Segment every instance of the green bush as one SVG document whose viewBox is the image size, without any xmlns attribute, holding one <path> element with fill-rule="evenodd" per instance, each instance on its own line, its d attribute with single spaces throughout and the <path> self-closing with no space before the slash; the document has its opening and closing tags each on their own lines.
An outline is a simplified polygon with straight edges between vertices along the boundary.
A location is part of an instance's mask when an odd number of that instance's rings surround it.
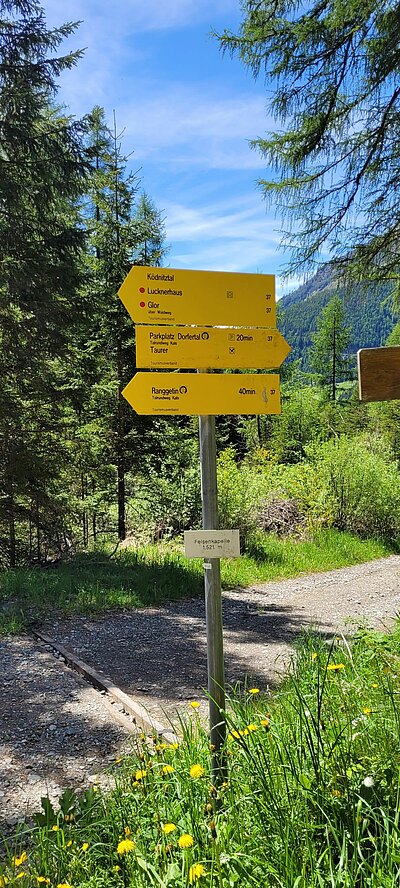
<svg viewBox="0 0 400 888">
<path fill-rule="evenodd" d="M 246 460 L 239 464 L 235 461 L 235 452 L 233 448 L 228 448 L 219 455 L 217 468 L 218 486 L 219 518 L 220 527 L 239 529 L 242 543 L 246 542 L 249 534 L 257 527 L 259 510 L 263 501 L 272 490 L 273 467 L 268 463 L 261 451 L 258 459 Z"/>
<path fill-rule="evenodd" d="M 325 521 L 339 529 L 357 533 L 363 536 L 380 536 L 393 539 L 398 537 L 400 529 L 400 475 L 391 451 L 384 439 L 361 436 L 350 438 L 342 436 L 319 445 L 311 445 L 307 450 L 311 470 L 315 485 L 314 514 L 320 509 Z"/>
<path fill-rule="evenodd" d="M 128 500 L 128 522 L 134 536 L 146 541 L 156 540 L 166 537 L 175 535 L 186 529 L 198 526 L 201 521 L 201 503 L 199 466 L 196 461 L 193 465 L 183 469 L 178 477 L 169 477 L 165 474 L 160 474 L 152 472 L 135 480 L 134 488 L 135 494 Z"/>
</svg>

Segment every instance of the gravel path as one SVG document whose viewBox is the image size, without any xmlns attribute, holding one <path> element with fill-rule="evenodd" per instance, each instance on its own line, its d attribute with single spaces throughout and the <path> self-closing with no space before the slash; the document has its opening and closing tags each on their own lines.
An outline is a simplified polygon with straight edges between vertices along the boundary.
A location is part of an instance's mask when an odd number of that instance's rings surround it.
<svg viewBox="0 0 400 888">
<path fill-rule="evenodd" d="M 100 694 L 53 656 L 48 649 L 27 636 L 5 639 L 0 646 L 0 830 L 38 809 L 41 795 L 49 794 L 54 801 L 65 786 L 82 786 L 97 779 L 97 774 L 117 757 L 127 736 L 126 731 L 115 723 Z M 223 593 L 223 609 L 226 679 L 228 687 L 244 679 L 263 689 L 275 682 L 290 657 L 293 641 L 306 627 L 317 627 L 329 637 L 339 630 L 348 633 L 363 621 L 376 628 L 388 628 L 400 610 L 400 556 L 390 557 L 358 566 Z M 42 628 L 49 636 L 70 648 L 82 659 L 147 708 L 148 712 L 164 724 L 175 720 L 177 710 L 187 712 L 189 700 L 198 699 L 205 714 L 207 706 L 202 690 L 206 685 L 206 654 L 204 604 L 201 599 L 191 599 L 155 608 L 125 612 L 97 618 L 77 617 L 61 621 L 50 621 Z"/>
</svg>

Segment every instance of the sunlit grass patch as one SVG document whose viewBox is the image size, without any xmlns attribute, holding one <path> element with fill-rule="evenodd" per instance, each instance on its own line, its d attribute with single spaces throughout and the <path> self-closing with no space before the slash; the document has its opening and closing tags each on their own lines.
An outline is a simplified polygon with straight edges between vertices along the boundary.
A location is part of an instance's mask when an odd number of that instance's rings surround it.
<svg viewBox="0 0 400 888">
<path fill-rule="evenodd" d="M 181 542 L 172 542 L 125 549 L 111 557 L 104 551 L 83 553 L 66 563 L 42 569 L 24 569 L 0 572 L 0 634 L 18 633 L 34 621 L 56 613 L 60 615 L 101 613 L 135 607 L 144 607 L 166 601 L 203 595 L 203 569 L 201 559 L 186 559 Z M 257 534 L 250 539 L 247 550 L 238 559 L 223 559 L 221 563 L 222 584 L 225 588 L 248 585 L 355 564 L 388 555 L 393 550 L 383 542 L 374 540 L 362 540 L 350 534 L 332 530 L 322 530 L 305 540 L 281 539 L 273 535 Z"/>
</svg>

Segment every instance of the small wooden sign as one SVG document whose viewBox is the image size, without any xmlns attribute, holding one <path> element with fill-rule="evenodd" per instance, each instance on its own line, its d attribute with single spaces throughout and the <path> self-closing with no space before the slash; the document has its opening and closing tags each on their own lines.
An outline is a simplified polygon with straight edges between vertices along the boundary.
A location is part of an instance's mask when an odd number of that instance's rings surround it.
<svg viewBox="0 0 400 888">
<path fill-rule="evenodd" d="M 239 530 L 197 530 L 195 531 L 185 531 L 184 535 L 185 557 L 190 558 L 200 557 L 208 559 L 213 558 L 240 557 L 240 553 Z"/>
<path fill-rule="evenodd" d="M 369 348 L 359 350 L 357 354 L 359 389 L 359 397 L 361 401 L 379 401 L 400 399 L 400 346 Z"/>
</svg>

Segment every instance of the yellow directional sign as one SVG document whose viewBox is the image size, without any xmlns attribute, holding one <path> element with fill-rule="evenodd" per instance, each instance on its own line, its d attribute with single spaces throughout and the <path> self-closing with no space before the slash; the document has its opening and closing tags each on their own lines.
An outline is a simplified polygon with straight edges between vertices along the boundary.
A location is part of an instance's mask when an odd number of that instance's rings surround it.
<svg viewBox="0 0 400 888">
<path fill-rule="evenodd" d="M 275 292 L 275 279 L 273 275 L 167 269 L 143 266 L 133 266 L 119 290 L 119 296 L 134 322 L 145 324 L 189 324 L 253 326 L 274 328 L 276 323 Z"/>
<path fill-rule="evenodd" d="M 253 414 L 280 414 L 279 374 L 211 374 L 148 372 L 150 373 L 137 373 L 123 391 L 123 395 L 137 413 L 147 415 L 180 415 Z"/>
<path fill-rule="evenodd" d="M 290 351 L 290 347 L 277 329 L 242 328 L 161 326 L 137 325 L 136 330 L 136 366 L 140 368 L 197 368 L 201 369 L 214 368 L 252 368 L 267 369 L 279 367 Z"/>
</svg>

